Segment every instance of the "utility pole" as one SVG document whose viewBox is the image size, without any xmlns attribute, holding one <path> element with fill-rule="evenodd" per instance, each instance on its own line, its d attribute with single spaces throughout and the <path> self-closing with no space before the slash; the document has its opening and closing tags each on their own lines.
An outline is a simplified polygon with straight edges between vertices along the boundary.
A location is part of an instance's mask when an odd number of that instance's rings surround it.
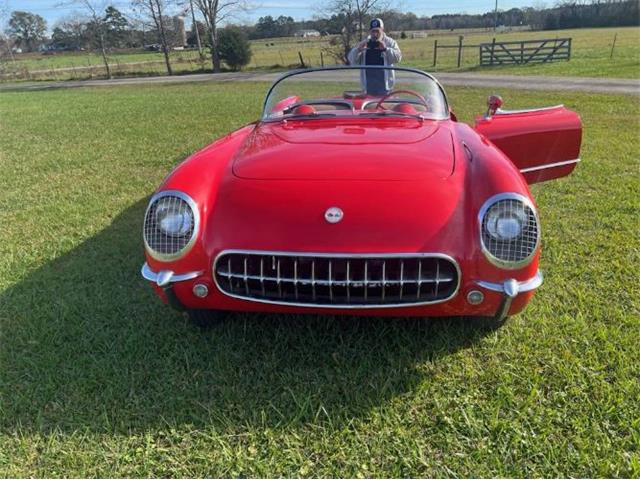
<svg viewBox="0 0 640 480">
<path fill-rule="evenodd" d="M 498 15 L 498 0 L 495 1 L 494 20 L 494 33 L 497 29 Z"/>
<path fill-rule="evenodd" d="M 192 18 L 193 25 L 193 29 L 195 30 L 196 37 L 198 50 L 200 59 L 202 59 L 203 55 L 199 33 L 198 27 L 195 16 L 194 11 L 193 4 L 193 0 L 190 0 L 190 6 Z"/>
</svg>

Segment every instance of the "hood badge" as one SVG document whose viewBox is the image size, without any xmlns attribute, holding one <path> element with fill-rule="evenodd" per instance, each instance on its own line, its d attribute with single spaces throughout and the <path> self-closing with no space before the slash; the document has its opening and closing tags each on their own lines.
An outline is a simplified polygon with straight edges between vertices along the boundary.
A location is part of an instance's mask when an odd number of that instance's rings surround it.
<svg viewBox="0 0 640 480">
<path fill-rule="evenodd" d="M 327 209 L 325 213 L 325 220 L 329 223 L 333 224 L 337 223 L 341 221 L 344 215 L 342 210 L 340 208 L 336 207 L 332 207 L 328 209 Z"/>
</svg>

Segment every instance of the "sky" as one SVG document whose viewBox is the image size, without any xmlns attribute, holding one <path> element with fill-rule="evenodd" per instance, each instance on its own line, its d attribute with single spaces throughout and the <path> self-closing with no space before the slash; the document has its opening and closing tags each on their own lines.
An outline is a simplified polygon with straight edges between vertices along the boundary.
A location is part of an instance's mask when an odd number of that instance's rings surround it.
<svg viewBox="0 0 640 480">
<path fill-rule="evenodd" d="M 495 0 L 452 0 L 448 1 L 416 0 L 401 0 L 391 2 L 391 7 L 406 12 L 410 11 L 420 16 L 450 13 L 482 13 L 493 10 L 495 6 Z M 317 9 L 300 0 L 250 0 L 254 8 L 250 12 L 239 14 L 234 20 L 239 23 L 252 23 L 262 16 L 269 15 L 276 17 L 280 15 L 291 16 L 296 20 L 309 19 L 321 12 Z M 18 10 L 29 11 L 43 16 L 50 27 L 58 20 L 82 9 L 69 5 L 73 0 L 0 0 L 0 5 L 5 4 L 9 11 Z M 544 3 L 537 0 L 498 0 L 498 9 L 505 10 L 515 7 L 521 7 Z M 131 1 L 127 0 L 99 0 L 113 5 L 125 13 L 129 13 Z"/>
</svg>

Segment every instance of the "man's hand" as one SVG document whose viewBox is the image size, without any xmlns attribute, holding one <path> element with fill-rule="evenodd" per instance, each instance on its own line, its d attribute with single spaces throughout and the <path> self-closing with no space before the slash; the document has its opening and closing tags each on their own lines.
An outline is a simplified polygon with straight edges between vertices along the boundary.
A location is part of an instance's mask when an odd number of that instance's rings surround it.
<svg viewBox="0 0 640 480">
<path fill-rule="evenodd" d="M 366 40 L 361 41 L 358 45 L 358 51 L 361 52 L 366 49 L 367 44 L 368 40 L 364 39 Z"/>
</svg>

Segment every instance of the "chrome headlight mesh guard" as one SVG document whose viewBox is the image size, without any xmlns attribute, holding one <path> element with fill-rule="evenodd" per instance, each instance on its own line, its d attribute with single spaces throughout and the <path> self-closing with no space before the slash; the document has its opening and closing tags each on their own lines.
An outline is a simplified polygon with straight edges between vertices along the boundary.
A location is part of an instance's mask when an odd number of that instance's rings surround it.
<svg viewBox="0 0 640 480">
<path fill-rule="evenodd" d="M 517 193 L 502 193 L 490 197 L 482 206 L 478 215 L 478 222 L 481 248 L 483 253 L 490 263 L 501 268 L 510 269 L 522 268 L 530 263 L 539 247 L 541 236 L 538 215 L 535 207 L 529 198 Z M 511 238 L 497 238 L 489 232 L 487 221 L 488 215 L 497 209 L 502 214 L 515 218 L 525 219 L 521 226 L 521 230 L 518 235 Z"/>
<path fill-rule="evenodd" d="M 183 192 L 176 190 L 164 190 L 153 195 L 145 212 L 143 228 L 143 237 L 145 249 L 150 256 L 157 260 L 164 261 L 170 261 L 178 259 L 185 255 L 192 247 L 196 240 L 200 225 L 200 217 L 198 207 L 191 197 Z M 193 223 L 185 234 L 178 234 L 174 235 L 168 234 L 161 229 L 156 217 L 158 204 L 163 199 L 169 199 L 164 206 L 177 214 L 189 212 Z"/>
</svg>

